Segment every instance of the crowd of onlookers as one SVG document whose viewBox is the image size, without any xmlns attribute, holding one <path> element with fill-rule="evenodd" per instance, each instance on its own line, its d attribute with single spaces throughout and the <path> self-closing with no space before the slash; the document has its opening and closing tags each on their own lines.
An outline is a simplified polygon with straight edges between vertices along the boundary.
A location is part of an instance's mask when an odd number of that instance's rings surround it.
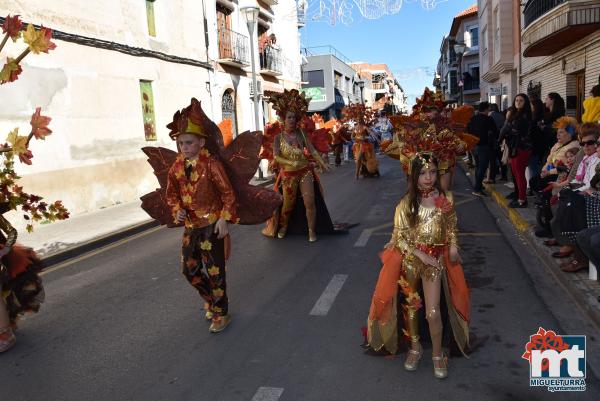
<svg viewBox="0 0 600 401">
<path fill-rule="evenodd" d="M 482 101 L 467 128 L 469 133 L 478 137 L 479 141 L 473 152 L 476 164 L 474 194 L 482 197 L 487 195 L 483 188 L 483 183 L 496 183 L 496 179 L 505 182 L 515 190 L 507 196 L 511 208 L 529 208 L 528 196 L 532 199 L 537 209 L 537 228 L 535 234 L 539 237 L 546 237 L 544 245 L 561 247 L 551 255 L 558 259 L 573 257 L 560 265 L 564 272 L 575 272 L 588 267 L 590 261 L 600 269 L 600 84 L 593 87 L 588 98 L 583 103 L 584 112 L 580 121 L 566 115 L 564 99 L 557 93 L 549 93 L 545 99 L 531 98 L 525 94 L 516 95 L 511 106 L 503 112 L 499 111 L 497 105 Z"/>
</svg>

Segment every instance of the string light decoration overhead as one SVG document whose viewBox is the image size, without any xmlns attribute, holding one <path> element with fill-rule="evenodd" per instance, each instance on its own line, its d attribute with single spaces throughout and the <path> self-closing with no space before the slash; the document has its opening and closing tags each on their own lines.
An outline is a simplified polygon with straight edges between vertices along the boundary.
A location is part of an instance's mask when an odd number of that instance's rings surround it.
<svg viewBox="0 0 600 401">
<path fill-rule="evenodd" d="M 333 26 L 339 23 L 346 25 L 351 25 L 354 21 L 353 15 L 357 12 L 364 18 L 370 20 L 375 20 L 383 17 L 387 15 L 393 15 L 399 13 L 404 4 L 419 3 L 423 9 L 430 11 L 436 8 L 438 4 L 448 1 L 446 0 L 298 0 L 297 5 L 297 15 L 309 21 L 318 22 L 326 22 Z"/>
</svg>

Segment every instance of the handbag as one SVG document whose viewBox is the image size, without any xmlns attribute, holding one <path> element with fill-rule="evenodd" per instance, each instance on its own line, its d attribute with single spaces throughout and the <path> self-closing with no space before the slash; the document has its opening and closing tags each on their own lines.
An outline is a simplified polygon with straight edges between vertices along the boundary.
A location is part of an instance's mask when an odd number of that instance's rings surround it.
<svg viewBox="0 0 600 401">
<path fill-rule="evenodd" d="M 506 140 L 503 140 L 501 146 L 500 145 L 501 157 L 501 163 L 504 165 L 508 165 L 510 152 L 509 148 L 506 142 Z"/>
<path fill-rule="evenodd" d="M 579 191 L 575 191 L 569 188 L 566 188 L 560 191 L 557 214 L 555 218 L 562 235 L 574 241 L 576 235 L 582 230 L 587 228 L 586 205 L 585 198 Z"/>
</svg>

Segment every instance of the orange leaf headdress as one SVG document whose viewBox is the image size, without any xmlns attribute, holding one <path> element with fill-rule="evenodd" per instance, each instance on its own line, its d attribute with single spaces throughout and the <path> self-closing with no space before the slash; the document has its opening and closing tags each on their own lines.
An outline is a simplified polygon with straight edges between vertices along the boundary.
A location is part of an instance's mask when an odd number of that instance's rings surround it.
<svg viewBox="0 0 600 401">
<path fill-rule="evenodd" d="M 434 110 L 441 112 L 445 107 L 445 104 L 440 95 L 432 91 L 426 87 L 423 94 L 421 98 L 417 98 L 415 106 L 413 106 L 413 114 L 425 113 Z"/>
<path fill-rule="evenodd" d="M 343 122 L 353 121 L 357 123 L 361 123 L 365 124 L 370 122 L 373 118 L 373 112 L 371 108 L 366 106 L 361 103 L 352 103 L 347 106 L 343 108 L 342 113 L 343 118 L 342 119 Z"/>
</svg>

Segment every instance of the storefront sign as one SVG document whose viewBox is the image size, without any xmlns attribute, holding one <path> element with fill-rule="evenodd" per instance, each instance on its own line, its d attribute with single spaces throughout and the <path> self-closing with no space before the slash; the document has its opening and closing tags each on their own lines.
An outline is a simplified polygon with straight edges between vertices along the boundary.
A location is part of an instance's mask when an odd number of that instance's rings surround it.
<svg viewBox="0 0 600 401">
<path fill-rule="evenodd" d="M 301 91 L 300 92 L 304 93 L 306 97 L 311 99 L 311 102 L 321 102 L 326 101 L 326 97 L 325 88 L 317 87 L 314 87 L 310 88 L 304 88 L 298 89 Z"/>
</svg>

